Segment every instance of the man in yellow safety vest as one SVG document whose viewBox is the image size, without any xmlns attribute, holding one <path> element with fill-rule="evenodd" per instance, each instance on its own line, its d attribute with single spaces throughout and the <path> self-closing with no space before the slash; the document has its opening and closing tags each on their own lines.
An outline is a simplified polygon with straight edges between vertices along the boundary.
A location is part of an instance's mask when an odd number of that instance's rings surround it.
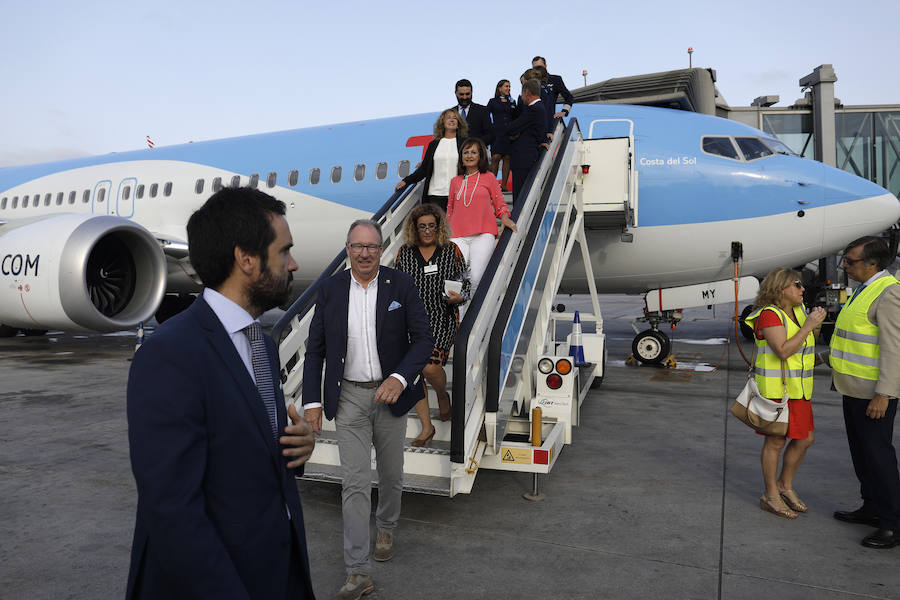
<svg viewBox="0 0 900 600">
<path fill-rule="evenodd" d="M 859 480 L 863 505 L 854 511 L 836 511 L 833 516 L 839 520 L 878 527 L 876 531 L 862 539 L 862 546 L 881 549 L 900 545 L 900 481 L 895 450 L 892 441 L 894 423 L 900 391 L 900 282 L 885 269 L 893 259 L 886 243 L 880 238 L 868 236 L 852 241 L 845 250 L 843 259 L 844 269 L 848 276 L 862 284 L 843 307 L 837 319 L 831 342 L 830 360 L 835 388 L 843 395 L 843 408 L 846 430 L 854 469 Z"/>
</svg>

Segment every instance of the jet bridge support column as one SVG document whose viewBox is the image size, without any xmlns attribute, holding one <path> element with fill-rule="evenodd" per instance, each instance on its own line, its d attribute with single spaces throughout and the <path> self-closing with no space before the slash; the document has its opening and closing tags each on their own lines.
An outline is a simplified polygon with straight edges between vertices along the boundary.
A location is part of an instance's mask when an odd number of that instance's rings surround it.
<svg viewBox="0 0 900 600">
<path fill-rule="evenodd" d="M 837 77 L 831 64 L 824 64 L 814 69 L 812 73 L 800 79 L 798 84 L 803 88 L 810 88 L 812 92 L 813 108 L 814 157 L 818 161 L 836 168 L 835 102 L 834 87 Z M 824 275 L 823 279 L 834 282 L 837 280 L 837 261 L 833 255 L 820 259 L 819 269 L 820 275 Z"/>
</svg>

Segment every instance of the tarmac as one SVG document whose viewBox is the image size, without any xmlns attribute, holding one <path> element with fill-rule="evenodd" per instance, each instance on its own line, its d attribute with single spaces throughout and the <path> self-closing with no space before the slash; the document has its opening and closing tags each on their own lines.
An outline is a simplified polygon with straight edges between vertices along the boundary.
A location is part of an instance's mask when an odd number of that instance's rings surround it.
<svg viewBox="0 0 900 600">
<path fill-rule="evenodd" d="M 368 599 L 512 598 L 709 599 L 900 599 L 900 547 L 879 551 L 858 544 L 872 529 L 833 520 L 834 509 L 854 509 L 861 503 L 843 428 L 840 395 L 830 390 L 828 368 L 816 368 L 814 403 L 816 438 L 796 478 L 795 488 L 809 506 L 809 512 L 790 522 L 758 509 L 763 488 L 758 457 L 763 440 L 729 414 L 730 402 L 744 384 L 746 368 L 737 346 L 752 357 L 753 344 L 729 339 L 731 306 L 688 310 L 672 336 L 676 369 L 625 365 L 634 333 L 629 322 L 641 312 L 638 297 L 602 296 L 601 302 L 609 346 L 608 373 L 582 404 L 582 421 L 550 474 L 539 479 L 543 502 L 522 499 L 532 486 L 531 474 L 481 471 L 471 494 L 445 497 L 405 494 L 393 561 L 373 565 L 376 590 Z M 129 462 L 124 390 L 135 334 L 77 335 L 52 332 L 44 337 L 0 339 L 0 597 L 4 600 L 66 598 L 108 599 L 124 597 L 137 496 Z M 300 481 L 313 583 L 318 599 L 330 598 L 343 583 L 340 488 L 332 484 Z M 585 305 L 582 298 L 562 297 L 569 310 Z"/>
</svg>

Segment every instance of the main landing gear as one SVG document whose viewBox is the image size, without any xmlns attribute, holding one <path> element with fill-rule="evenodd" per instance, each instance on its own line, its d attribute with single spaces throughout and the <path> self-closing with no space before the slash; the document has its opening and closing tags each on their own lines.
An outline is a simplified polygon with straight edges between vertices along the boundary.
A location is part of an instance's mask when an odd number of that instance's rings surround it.
<svg viewBox="0 0 900 600">
<path fill-rule="evenodd" d="M 678 310 L 668 310 L 659 312 L 646 312 L 644 317 L 636 318 L 632 324 L 636 334 L 632 344 L 632 353 L 635 359 L 644 364 L 655 365 L 662 364 L 670 354 L 671 348 L 671 342 L 668 336 L 659 329 L 659 323 L 669 323 L 674 327 L 682 318 L 682 312 Z M 646 322 L 650 324 L 650 329 L 639 333 L 635 323 Z"/>
</svg>

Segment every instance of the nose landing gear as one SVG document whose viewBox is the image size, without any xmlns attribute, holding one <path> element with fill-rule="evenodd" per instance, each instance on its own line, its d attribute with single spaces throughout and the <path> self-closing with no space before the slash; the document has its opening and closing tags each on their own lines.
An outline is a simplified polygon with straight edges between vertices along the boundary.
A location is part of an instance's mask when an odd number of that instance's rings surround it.
<svg viewBox="0 0 900 600">
<path fill-rule="evenodd" d="M 655 365 L 661 364 L 670 356 L 671 342 L 669 337 L 659 329 L 659 323 L 669 323 L 673 328 L 683 317 L 681 310 L 645 311 L 645 316 L 637 318 L 631 323 L 636 335 L 632 344 L 632 353 L 635 359 L 644 364 Z M 648 322 L 651 328 L 639 333 L 636 324 L 640 322 Z"/>
<path fill-rule="evenodd" d="M 668 356 L 671 349 L 671 342 L 667 335 L 656 329 L 650 329 L 642 332 L 635 336 L 632 345 L 632 352 L 634 357 L 643 364 L 661 364 Z"/>
</svg>

